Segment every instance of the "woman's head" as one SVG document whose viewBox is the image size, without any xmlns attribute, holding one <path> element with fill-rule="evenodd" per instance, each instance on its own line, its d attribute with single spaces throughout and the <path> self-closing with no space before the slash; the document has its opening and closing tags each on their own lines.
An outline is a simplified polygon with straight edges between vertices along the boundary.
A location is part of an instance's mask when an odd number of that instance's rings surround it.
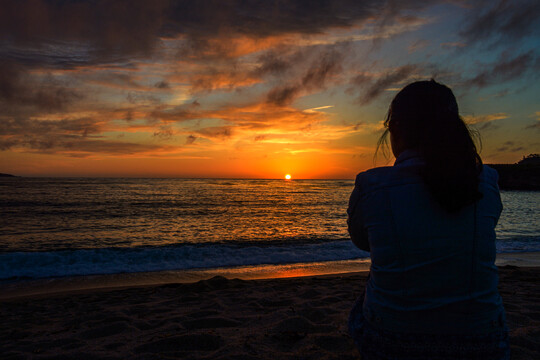
<svg viewBox="0 0 540 360">
<path fill-rule="evenodd" d="M 404 151 L 408 149 L 417 151 L 424 158 L 426 165 L 423 170 L 424 180 L 434 198 L 448 211 L 455 211 L 466 205 L 474 202 L 481 197 L 478 192 L 478 175 L 481 170 L 482 163 L 469 130 L 459 115 L 457 101 L 451 90 L 446 86 L 432 80 L 415 82 L 406 86 L 392 100 L 385 123 L 387 129 L 381 138 L 379 144 L 384 143 L 389 132 L 391 139 L 392 151 L 396 157 Z"/>
<path fill-rule="evenodd" d="M 420 81 L 412 83 L 403 88 L 395 97 L 391 103 L 385 125 L 392 138 L 393 148 L 394 153 L 398 156 L 400 152 L 406 149 L 414 149 L 420 151 L 434 141 L 441 133 L 449 130 L 453 132 L 466 129 L 465 125 L 459 116 L 457 102 L 451 90 L 447 86 L 432 81 Z"/>
</svg>

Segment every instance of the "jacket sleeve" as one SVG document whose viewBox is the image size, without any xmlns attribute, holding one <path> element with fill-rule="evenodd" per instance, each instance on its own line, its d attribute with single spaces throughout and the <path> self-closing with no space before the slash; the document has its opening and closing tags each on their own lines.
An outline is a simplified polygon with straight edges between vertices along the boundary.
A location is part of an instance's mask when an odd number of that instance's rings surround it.
<svg viewBox="0 0 540 360">
<path fill-rule="evenodd" d="M 359 249 L 369 252 L 370 248 L 368 240 L 368 234 L 367 230 L 364 225 L 361 212 L 360 199 L 360 191 L 357 178 L 354 189 L 350 197 L 349 201 L 349 205 L 347 211 L 348 217 L 347 219 L 348 231 L 352 241 Z"/>
<path fill-rule="evenodd" d="M 498 222 L 503 209 L 503 206 L 500 195 L 500 191 L 498 183 L 499 177 L 498 172 L 494 169 L 492 169 L 494 174 L 493 176 L 494 178 L 494 185 L 497 190 L 497 204 L 498 212 L 497 216 L 495 220 L 495 226 L 496 226 Z"/>
</svg>

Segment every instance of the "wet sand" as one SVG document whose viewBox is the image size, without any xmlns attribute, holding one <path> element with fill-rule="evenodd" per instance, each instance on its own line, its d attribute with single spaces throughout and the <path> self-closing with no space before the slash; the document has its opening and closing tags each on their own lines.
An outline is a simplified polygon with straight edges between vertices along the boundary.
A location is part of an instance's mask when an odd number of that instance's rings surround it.
<svg viewBox="0 0 540 360">
<path fill-rule="evenodd" d="M 228 280 L 220 276 L 190 284 L 175 284 L 83 291 L 0 300 L 0 352 L 2 359 L 175 359 L 356 359 L 358 354 L 346 330 L 346 322 L 349 310 L 365 283 L 367 272 L 334 275 L 262 280 Z M 507 312 L 513 359 L 540 359 L 540 268 L 505 266 L 500 268 L 500 290 Z"/>
</svg>

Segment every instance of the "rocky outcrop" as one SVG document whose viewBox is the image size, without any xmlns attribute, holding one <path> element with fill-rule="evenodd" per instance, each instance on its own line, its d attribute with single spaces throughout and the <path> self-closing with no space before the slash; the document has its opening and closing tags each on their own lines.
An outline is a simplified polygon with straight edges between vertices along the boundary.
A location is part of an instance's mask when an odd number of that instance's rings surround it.
<svg viewBox="0 0 540 360">
<path fill-rule="evenodd" d="M 499 172 L 499 187 L 503 190 L 540 190 L 540 164 L 528 163 L 519 163 L 515 164 L 487 164 Z"/>
</svg>

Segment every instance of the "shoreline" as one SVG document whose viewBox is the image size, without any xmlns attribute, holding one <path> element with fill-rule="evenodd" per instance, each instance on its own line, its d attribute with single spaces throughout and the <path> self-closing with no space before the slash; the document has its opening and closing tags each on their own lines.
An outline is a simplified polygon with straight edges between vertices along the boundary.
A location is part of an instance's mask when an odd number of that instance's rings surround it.
<svg viewBox="0 0 540 360">
<path fill-rule="evenodd" d="M 158 286 L 169 284 L 188 284 L 218 276 L 228 279 L 253 280 L 321 276 L 353 274 L 369 271 L 370 261 L 368 257 L 364 259 L 272 265 L 260 265 L 204 269 L 185 270 L 95 275 L 11 281 L 0 282 L 3 290 L 0 294 L 0 301 L 19 298 L 56 296 L 68 293 L 82 293 L 92 291 L 105 291 L 138 287 Z M 496 266 L 501 267 L 506 265 L 521 267 L 540 267 L 540 252 L 519 252 L 517 253 L 503 253 L 497 254 Z"/>
<path fill-rule="evenodd" d="M 349 260 L 273 265 L 244 266 L 206 269 L 130 273 L 94 275 L 41 279 L 32 279 L 1 283 L 3 290 L 0 294 L 0 301 L 18 298 L 31 297 L 43 297 L 60 295 L 66 293 L 83 293 L 89 291 L 104 291 L 137 287 L 157 286 L 171 284 L 189 284 L 219 276 L 229 279 L 254 280 L 333 275 L 363 272 L 369 271 L 370 259 Z"/>
</svg>

